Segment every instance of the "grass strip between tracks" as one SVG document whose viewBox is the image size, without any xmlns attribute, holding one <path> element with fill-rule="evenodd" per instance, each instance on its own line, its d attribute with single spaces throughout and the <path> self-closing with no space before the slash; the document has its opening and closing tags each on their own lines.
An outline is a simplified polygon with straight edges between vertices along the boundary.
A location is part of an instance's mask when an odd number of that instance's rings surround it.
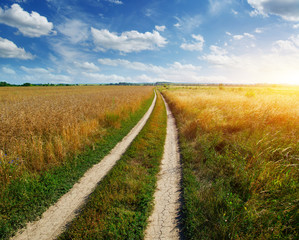
<svg viewBox="0 0 299 240">
<path fill-rule="evenodd" d="M 166 134 L 166 123 L 167 117 L 165 107 L 160 95 L 158 94 L 157 102 L 154 110 L 147 123 L 122 157 L 115 166 L 101 182 L 92 195 L 80 214 L 70 225 L 66 232 L 59 237 L 60 240 L 65 239 L 142 239 L 149 215 L 152 209 L 153 196 L 155 191 L 156 183 L 156 176 L 159 171 L 159 166 L 163 153 Z"/>
<path fill-rule="evenodd" d="M 69 191 L 72 187 L 84 174 L 89 168 L 100 161 L 103 157 L 107 155 L 114 146 L 126 136 L 129 132 L 145 114 L 152 102 L 154 93 L 151 98 L 145 101 L 141 106 L 139 110 L 131 114 L 127 120 L 123 121 L 120 128 L 114 128 L 108 129 L 109 135 L 105 136 L 102 140 L 96 143 L 93 148 L 89 148 L 83 153 L 72 159 L 67 160 L 65 164 L 38 175 L 25 174 L 20 178 L 12 181 L 6 189 L 0 202 L 0 239 L 7 239 L 13 235 L 17 230 L 25 226 L 26 222 L 35 220 L 39 216 L 51 205 L 57 201 L 60 197 Z"/>
</svg>

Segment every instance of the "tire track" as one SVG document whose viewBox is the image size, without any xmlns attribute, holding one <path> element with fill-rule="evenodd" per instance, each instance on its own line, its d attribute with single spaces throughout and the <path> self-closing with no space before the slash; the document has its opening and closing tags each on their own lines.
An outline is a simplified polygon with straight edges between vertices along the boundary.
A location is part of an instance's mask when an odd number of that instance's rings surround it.
<svg viewBox="0 0 299 240">
<path fill-rule="evenodd" d="M 71 190 L 59 199 L 57 203 L 49 208 L 42 216 L 40 220 L 27 224 L 26 228 L 20 230 L 12 240 L 45 240 L 54 239 L 63 232 L 67 225 L 76 215 L 81 207 L 85 202 L 88 197 L 93 191 L 97 185 L 110 170 L 120 158 L 134 139 L 136 137 L 147 121 L 152 112 L 156 102 L 156 92 L 154 99 L 149 109 L 140 121 L 136 125 L 111 151 L 111 152 L 98 163 L 88 170 L 80 180 L 75 184 Z"/>
<path fill-rule="evenodd" d="M 180 239 L 179 222 L 178 222 L 180 206 L 180 197 L 181 189 L 180 185 L 181 177 L 181 169 L 179 151 L 177 137 L 177 131 L 174 118 L 165 100 L 162 96 L 167 112 L 167 133 L 164 148 L 164 153 L 161 164 L 161 169 L 158 177 L 157 188 L 155 193 L 154 210 L 149 219 L 149 224 L 144 235 L 146 240 L 155 239 Z"/>
</svg>

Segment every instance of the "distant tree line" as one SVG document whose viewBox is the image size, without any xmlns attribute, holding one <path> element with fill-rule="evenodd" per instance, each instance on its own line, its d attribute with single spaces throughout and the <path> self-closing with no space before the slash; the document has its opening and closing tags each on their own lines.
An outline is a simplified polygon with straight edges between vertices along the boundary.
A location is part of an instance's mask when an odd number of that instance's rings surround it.
<svg viewBox="0 0 299 240">
<path fill-rule="evenodd" d="M 33 86 L 75 86 L 80 84 L 51 84 L 53 83 L 39 84 L 26 83 L 20 84 L 12 84 L 5 82 L 0 82 L 0 87 L 5 87 L 9 86 L 11 87 L 15 87 L 26 86 L 24 87 Z"/>
<path fill-rule="evenodd" d="M 35 86 L 83 86 L 100 85 L 120 85 L 124 86 L 141 85 L 159 85 L 156 83 L 136 83 L 122 82 L 116 83 L 98 84 L 52 84 L 54 83 L 38 84 L 27 83 L 19 84 L 12 84 L 5 82 L 0 82 L 0 87 L 6 87 L 8 86 L 13 87 L 17 87 L 24 86 L 22 87 Z"/>
</svg>

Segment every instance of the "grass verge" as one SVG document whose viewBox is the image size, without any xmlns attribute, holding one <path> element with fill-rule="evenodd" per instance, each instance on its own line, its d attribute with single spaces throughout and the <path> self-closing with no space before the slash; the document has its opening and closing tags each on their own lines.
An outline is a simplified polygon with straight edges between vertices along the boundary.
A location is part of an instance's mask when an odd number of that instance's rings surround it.
<svg viewBox="0 0 299 240">
<path fill-rule="evenodd" d="M 158 94 L 157 102 L 152 114 L 145 126 L 116 165 L 101 182 L 91 196 L 89 200 L 79 216 L 75 219 L 65 233 L 59 237 L 60 240 L 73 239 L 142 239 L 149 215 L 152 209 L 153 196 L 155 191 L 156 181 L 156 176 L 159 171 L 160 162 L 163 154 L 163 150 L 166 133 L 166 125 L 167 117 L 165 107 L 160 95 Z"/>
<path fill-rule="evenodd" d="M 56 167 L 40 174 L 25 173 L 18 179 L 12 180 L 1 195 L 0 206 L 0 239 L 7 239 L 13 235 L 17 230 L 25 226 L 26 222 L 35 220 L 39 216 L 51 205 L 54 203 L 72 187 L 84 174 L 89 168 L 100 161 L 103 157 L 107 155 L 110 151 L 137 123 L 142 117 L 148 109 L 152 102 L 154 96 L 143 102 L 139 110 L 133 113 L 124 121 L 122 121 L 120 129 L 111 127 L 107 130 L 109 134 L 99 141 L 95 143 L 93 147 L 87 149 L 81 154 L 72 159 L 68 159 L 62 166 Z"/>
</svg>

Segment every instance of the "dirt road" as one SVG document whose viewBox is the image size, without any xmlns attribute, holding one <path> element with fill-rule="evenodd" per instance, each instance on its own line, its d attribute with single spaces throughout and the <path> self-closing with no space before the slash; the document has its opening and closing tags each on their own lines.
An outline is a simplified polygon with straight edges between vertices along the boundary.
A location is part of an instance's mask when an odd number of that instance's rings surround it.
<svg viewBox="0 0 299 240">
<path fill-rule="evenodd" d="M 149 224 L 146 231 L 145 238 L 146 240 L 155 239 L 178 239 L 180 238 L 178 221 L 180 204 L 179 199 L 181 190 L 180 186 L 181 174 L 181 168 L 177 137 L 177 131 L 174 118 L 165 100 L 163 99 L 165 103 L 167 111 L 167 133 L 164 148 L 164 154 L 162 159 L 161 168 L 158 178 L 157 187 L 155 194 L 155 203 L 154 210 L 149 219 Z"/>
<path fill-rule="evenodd" d="M 42 216 L 40 220 L 29 224 L 14 237 L 11 239 L 18 240 L 43 240 L 54 239 L 63 232 L 66 226 L 76 215 L 76 213 L 85 202 L 87 198 L 93 191 L 97 185 L 101 180 L 117 162 L 133 140 L 138 134 L 145 124 L 149 117 L 154 107 L 156 100 L 156 94 L 153 102 L 146 114 L 143 117 L 124 139 L 115 146 L 108 155 L 86 172 L 84 176 L 78 181 L 68 193 L 61 197 L 57 203 L 49 208 Z"/>
</svg>

